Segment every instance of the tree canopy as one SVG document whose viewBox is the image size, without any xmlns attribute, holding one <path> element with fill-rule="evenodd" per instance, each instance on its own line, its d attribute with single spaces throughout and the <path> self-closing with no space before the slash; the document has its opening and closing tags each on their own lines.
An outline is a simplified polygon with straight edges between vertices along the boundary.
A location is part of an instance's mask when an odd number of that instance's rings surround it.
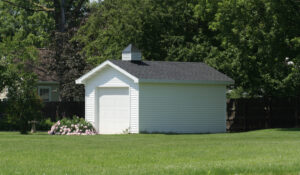
<svg viewBox="0 0 300 175">
<path fill-rule="evenodd" d="M 203 61 L 232 77 L 235 81 L 234 90 L 238 96 L 268 96 L 299 95 L 299 68 L 300 50 L 299 46 L 300 32 L 300 3 L 295 0 L 281 0 L 277 1 L 269 0 L 248 1 L 244 0 L 211 1 L 201 0 L 189 0 L 177 1 L 173 0 L 159 1 L 137 0 L 105 0 L 94 6 L 88 19 L 80 28 L 75 39 L 83 44 L 82 54 L 91 64 L 98 64 L 107 59 L 120 59 L 122 49 L 129 43 L 135 43 L 143 52 L 143 60 L 189 61 Z"/>
<path fill-rule="evenodd" d="M 51 0 L 31 0 L 27 1 L 11 0 L 2 0 L 0 3 L 0 57 L 1 61 L 0 68 L 0 79 L 1 77 L 0 91 L 5 87 L 12 85 L 15 82 L 7 81 L 5 80 L 11 80 L 12 71 L 19 72 L 19 75 L 23 75 L 20 71 L 26 71 L 24 68 L 24 63 L 32 62 L 30 64 L 35 64 L 39 61 L 38 54 L 38 48 L 46 48 L 52 50 L 54 54 L 51 56 L 55 58 L 56 62 L 48 66 L 50 70 L 51 68 L 58 72 L 61 88 L 61 99 L 73 99 L 73 96 L 77 93 L 68 93 L 74 91 L 82 94 L 83 88 L 76 88 L 74 80 L 81 74 L 84 69 L 85 63 L 82 57 L 77 53 L 75 49 L 79 50 L 77 43 L 69 41 L 77 27 L 78 27 L 82 19 L 87 14 L 87 6 L 88 0 L 79 0 L 73 1 L 59 0 L 55 1 Z M 64 84 L 69 84 L 73 81 L 72 86 L 67 86 Z M 67 57 L 69 61 L 65 61 Z M 65 53 L 69 54 L 66 57 Z M 31 73 L 29 70 L 27 73 Z"/>
<path fill-rule="evenodd" d="M 300 0 L 259 0 L 255 1 L 239 0 L 218 0 L 214 1 L 200 0 L 167 0 L 161 1 L 139 0 L 106 0 L 90 5 L 87 0 L 31 0 L 27 1 L 11 0 L 1 0 L 0 5 L 0 75 L 1 81 L 0 90 L 9 83 L 11 75 L 23 75 L 15 72 L 23 70 L 22 65 L 23 61 L 38 61 L 37 48 L 45 47 L 54 51 L 55 62 L 52 67 L 58 74 L 61 86 L 61 98 L 68 101 L 83 93 L 83 89 L 75 86 L 74 80 L 84 73 L 90 65 L 94 66 L 108 59 L 121 59 L 121 50 L 131 43 L 136 45 L 143 51 L 143 59 L 148 60 L 183 61 L 204 62 L 235 79 L 232 96 L 295 96 L 300 94 Z"/>
<path fill-rule="evenodd" d="M 33 62 L 37 60 L 37 52 L 36 48 L 44 47 L 49 44 L 49 42 L 51 35 L 49 32 L 53 29 L 54 22 L 45 11 L 33 10 L 34 7 L 26 6 L 25 2 L 21 1 L 8 1 L 0 1 L 0 79 L 1 77 L 0 91 L 6 86 L 11 85 L 16 82 L 13 81 L 15 76 L 22 74 L 24 62 Z M 24 8 L 20 8 L 20 6 L 24 6 Z"/>
</svg>

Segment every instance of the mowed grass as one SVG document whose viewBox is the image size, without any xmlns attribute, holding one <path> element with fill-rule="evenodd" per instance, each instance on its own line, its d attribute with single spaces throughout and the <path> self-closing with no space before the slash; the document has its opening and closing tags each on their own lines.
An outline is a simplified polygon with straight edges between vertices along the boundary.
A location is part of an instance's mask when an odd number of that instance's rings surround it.
<svg viewBox="0 0 300 175">
<path fill-rule="evenodd" d="M 11 174 L 28 174 L 32 175 L 37 174 L 41 175 L 76 174 L 105 174 L 109 175 L 114 174 L 168 174 L 172 175 L 179 174 L 250 174 L 300 174 L 300 130 L 296 129 L 270 129 L 241 133 L 207 134 L 170 135 L 160 134 L 118 135 L 76 136 L 51 136 L 44 133 L 39 133 L 32 135 L 21 135 L 16 132 L 0 132 L 0 174 L 6 175 Z"/>
</svg>

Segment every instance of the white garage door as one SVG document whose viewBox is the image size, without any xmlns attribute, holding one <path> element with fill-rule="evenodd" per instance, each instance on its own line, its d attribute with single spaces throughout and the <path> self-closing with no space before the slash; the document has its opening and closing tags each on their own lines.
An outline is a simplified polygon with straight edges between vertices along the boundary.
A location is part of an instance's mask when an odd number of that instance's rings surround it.
<svg viewBox="0 0 300 175">
<path fill-rule="evenodd" d="M 99 123 L 99 130 L 100 134 L 119 134 L 123 133 L 126 129 L 129 129 L 130 123 L 129 97 L 129 88 L 99 88 L 99 118 L 100 116 Z"/>
</svg>

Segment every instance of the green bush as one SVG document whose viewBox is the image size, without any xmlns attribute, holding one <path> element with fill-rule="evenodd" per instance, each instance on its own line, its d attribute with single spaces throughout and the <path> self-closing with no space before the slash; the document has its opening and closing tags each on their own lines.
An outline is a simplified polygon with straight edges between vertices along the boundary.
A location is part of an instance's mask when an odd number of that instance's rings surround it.
<svg viewBox="0 0 300 175">
<path fill-rule="evenodd" d="M 15 77 L 15 82 L 8 87 L 8 96 L 7 94 L 8 100 L 7 99 L 8 106 L 5 112 L 7 116 L 7 119 L 18 124 L 18 129 L 22 134 L 26 134 L 30 128 L 29 122 L 34 120 L 39 121 L 42 116 L 41 110 L 43 106 L 42 101 L 37 94 L 36 83 L 36 77 L 27 73 L 25 73 L 20 76 Z"/>
<path fill-rule="evenodd" d="M 42 131 L 47 131 L 51 129 L 51 126 L 55 123 L 53 122 L 52 122 L 50 118 L 46 119 L 43 119 L 39 122 L 37 123 L 36 128 L 37 130 Z"/>
<path fill-rule="evenodd" d="M 19 127 L 16 121 L 8 119 L 7 116 L 4 115 L 0 117 L 0 131 L 18 131 L 19 129 Z"/>
</svg>

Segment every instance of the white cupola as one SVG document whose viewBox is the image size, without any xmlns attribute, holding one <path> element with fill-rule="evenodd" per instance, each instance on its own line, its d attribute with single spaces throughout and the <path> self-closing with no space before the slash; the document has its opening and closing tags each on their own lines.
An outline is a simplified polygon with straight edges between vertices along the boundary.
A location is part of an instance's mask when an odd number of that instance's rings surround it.
<svg viewBox="0 0 300 175">
<path fill-rule="evenodd" d="M 131 44 L 129 44 L 122 52 L 122 60 L 125 61 L 141 61 L 141 59 L 142 55 L 140 50 L 133 45 Z"/>
</svg>

